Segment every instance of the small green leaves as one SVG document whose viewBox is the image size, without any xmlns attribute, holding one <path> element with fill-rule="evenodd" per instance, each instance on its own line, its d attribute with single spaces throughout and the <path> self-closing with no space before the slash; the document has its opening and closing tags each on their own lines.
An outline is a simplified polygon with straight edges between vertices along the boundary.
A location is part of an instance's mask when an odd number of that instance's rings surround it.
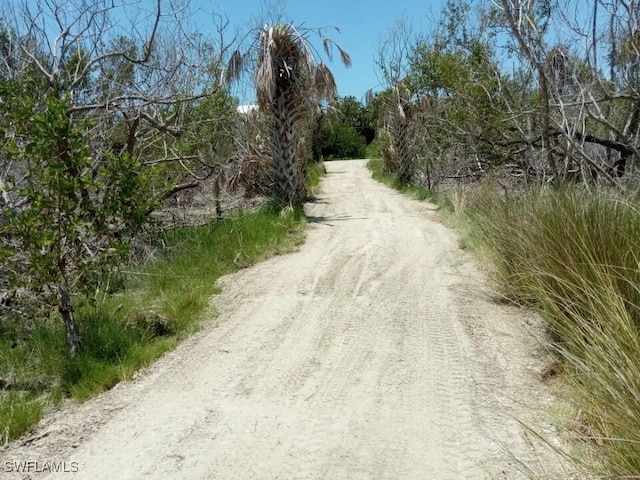
<svg viewBox="0 0 640 480">
<path fill-rule="evenodd" d="M 19 190 L 11 192 L 20 208 L 2 211 L 0 251 L 0 264 L 11 273 L 11 286 L 37 292 L 56 292 L 58 285 L 65 285 L 71 294 L 93 291 L 101 273 L 111 270 L 128 255 L 133 235 L 146 224 L 153 204 L 149 178 L 137 160 L 125 154 L 104 153 L 94 167 L 90 149 L 89 124 L 70 115 L 68 101 L 49 90 L 37 101 L 15 82 L 14 91 L 5 82 L 0 91 L 13 91 L 12 98 L 0 103 L 0 116 L 14 126 L 14 133 L 11 139 L 0 144 L 0 153 L 16 166 L 24 177 Z"/>
</svg>

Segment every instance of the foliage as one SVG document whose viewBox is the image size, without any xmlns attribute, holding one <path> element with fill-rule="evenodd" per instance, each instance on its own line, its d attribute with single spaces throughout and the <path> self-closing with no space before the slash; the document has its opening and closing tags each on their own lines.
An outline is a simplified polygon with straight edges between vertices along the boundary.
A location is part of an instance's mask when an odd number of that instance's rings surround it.
<svg viewBox="0 0 640 480">
<path fill-rule="evenodd" d="M 219 71 L 225 49 L 223 38 L 224 24 L 217 24 L 220 41 L 210 42 L 181 28 L 166 29 L 160 20 L 166 13 L 160 1 L 148 18 L 148 29 L 136 28 L 124 36 L 112 27 L 115 18 L 124 25 L 129 19 L 121 14 L 127 7 L 102 0 L 63 3 L 53 0 L 33 9 L 12 1 L 3 8 L 0 29 L 0 227 L 4 236 L 0 242 L 0 273 L 10 278 L 12 292 L 31 305 L 41 305 L 44 315 L 56 304 L 65 325 L 70 354 L 77 354 L 81 342 L 74 320 L 74 296 L 94 291 L 107 274 L 126 258 L 137 234 L 144 230 L 153 210 L 164 200 L 186 189 L 195 188 L 214 174 L 221 176 L 221 161 L 229 158 L 234 149 L 230 124 L 236 120 L 235 102 L 220 84 Z M 173 18 L 179 28 L 185 20 L 182 10 L 175 10 Z M 5 296 L 8 285 L 0 284 L 0 295 Z"/>
<path fill-rule="evenodd" d="M 379 112 L 379 102 L 372 101 L 365 106 L 353 96 L 341 97 L 332 107 L 335 110 L 340 123 L 351 126 L 365 141 L 368 144 L 372 142 L 375 136 Z"/>
<path fill-rule="evenodd" d="M 434 199 L 435 197 L 433 192 L 421 186 L 411 184 L 407 184 L 401 181 L 398 177 L 384 173 L 383 162 L 380 158 L 368 161 L 367 167 L 372 173 L 372 178 L 377 181 L 382 183 L 394 189 L 407 196 L 416 200 L 423 200 Z"/>
<path fill-rule="evenodd" d="M 37 401 L 34 394 L 28 393 L 23 395 L 11 392 L 0 392 L 0 426 L 0 444 L 3 444 L 28 432 L 37 424 L 41 417 L 43 409 L 42 404 Z"/>
<path fill-rule="evenodd" d="M 224 89 L 214 89 L 209 96 L 188 103 L 183 106 L 185 120 L 182 127 L 183 133 L 176 143 L 175 150 L 182 158 L 196 158 L 195 164 L 214 165 L 222 164 L 234 155 L 237 149 L 234 140 L 235 129 L 240 119 L 240 115 L 237 110 L 238 102 Z M 177 171 L 172 177 L 189 179 L 191 175 L 183 168 L 174 167 Z"/>
<path fill-rule="evenodd" d="M 371 159 L 382 159 L 384 152 L 389 146 L 389 137 L 387 132 L 383 130 L 384 131 L 379 132 L 372 143 L 367 147 L 366 154 L 366 158 Z"/>
<path fill-rule="evenodd" d="M 208 305 L 208 297 L 217 292 L 215 284 L 219 277 L 278 253 L 289 251 L 302 242 L 304 215 L 300 210 L 281 215 L 278 211 L 266 208 L 256 213 L 239 212 L 223 221 L 165 232 L 163 240 L 164 247 L 157 259 L 127 271 L 123 286 L 117 294 L 109 294 L 102 288 L 91 301 L 86 300 L 78 305 L 77 318 L 80 328 L 84 332 L 82 350 L 72 359 L 67 354 L 59 322 L 48 320 L 27 329 L 19 319 L 6 319 L 0 322 L 0 358 L 2 362 L 2 375 L 7 375 L 14 385 L 9 392 L 0 392 L 0 425 L 6 426 L 0 433 L 10 440 L 18 437 L 31 429 L 39 419 L 44 406 L 68 395 L 82 401 L 131 377 L 136 370 L 149 364 L 165 352 L 175 347 L 179 340 L 198 329 Z M 29 388 L 40 383 L 38 394 L 33 394 Z"/>
<path fill-rule="evenodd" d="M 598 0 L 590 6 L 592 18 L 574 18 L 569 12 L 583 7 L 577 3 L 506 1 L 479 3 L 448 1 L 438 24 L 426 32 L 410 36 L 410 29 L 396 25 L 390 35 L 392 46 L 381 46 L 379 63 L 388 92 L 381 115 L 392 147 L 387 153 L 390 170 L 415 182 L 435 187 L 452 179 L 474 179 L 496 170 L 509 173 L 518 183 L 622 183 L 637 164 L 640 115 L 637 98 L 637 37 L 633 33 L 639 12 Z M 406 106 L 410 106 L 411 121 L 405 124 Z M 584 38 L 589 38 L 587 50 L 580 51 Z"/>
<path fill-rule="evenodd" d="M 375 137 L 379 104 L 373 102 L 365 106 L 353 97 L 348 96 L 337 100 L 334 104 L 329 105 L 320 115 L 318 120 L 319 133 L 314 139 L 314 154 L 316 158 L 335 159 L 364 158 L 366 154 L 366 147 Z"/>
<path fill-rule="evenodd" d="M 322 142 L 319 148 L 321 158 L 329 160 L 336 159 L 345 159 L 364 158 L 366 151 L 366 141 L 357 131 L 353 126 L 340 122 L 327 126 L 323 129 Z"/>
<path fill-rule="evenodd" d="M 512 300 L 539 308 L 547 322 L 553 350 L 561 360 L 564 377 L 572 389 L 565 400 L 572 406 L 569 428 L 581 426 L 571 433 L 579 437 L 592 452 L 594 463 L 577 456 L 575 461 L 587 463 L 588 470 L 609 478 L 627 478 L 636 474 L 640 467 L 640 416 L 636 405 L 640 387 L 640 365 L 637 354 L 640 342 L 640 277 L 637 266 L 640 253 L 640 204 L 636 197 L 608 190 L 589 192 L 579 189 L 534 192 L 506 203 L 497 196 L 485 196 L 471 205 L 466 213 L 472 225 L 472 231 L 495 259 L 501 285 L 506 296 Z"/>
<path fill-rule="evenodd" d="M 326 175 L 327 171 L 325 166 L 323 162 L 314 162 L 310 164 L 308 171 L 308 181 L 309 185 L 312 190 L 312 193 L 317 190 L 320 184 L 321 178 Z"/>
<path fill-rule="evenodd" d="M 73 122 L 68 113 L 68 101 L 48 92 L 42 100 L 21 96 L 0 104 L 0 116 L 11 125 L 11 132 L 5 131 L 1 154 L 7 163 L 20 166 L 27 180 L 19 192 L 21 207 L 3 212 L 2 227 L 2 265 L 10 275 L 10 286 L 39 296 L 42 301 L 58 306 L 66 326 L 70 353 L 75 354 L 79 347 L 69 297 L 78 293 L 86 293 L 95 288 L 100 278 L 127 257 L 134 236 L 147 221 L 148 214 L 153 207 L 148 190 L 148 182 L 138 163 L 126 154 L 119 155 L 105 152 L 98 158 L 91 158 L 84 131 L 89 128 L 89 122 Z M 17 89 L 17 81 L 0 83 L 0 89 L 8 99 Z"/>
</svg>

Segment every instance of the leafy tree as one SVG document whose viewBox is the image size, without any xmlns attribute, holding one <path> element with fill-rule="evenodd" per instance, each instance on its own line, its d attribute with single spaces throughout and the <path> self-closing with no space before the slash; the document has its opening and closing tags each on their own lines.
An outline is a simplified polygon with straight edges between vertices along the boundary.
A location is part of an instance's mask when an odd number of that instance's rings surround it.
<svg viewBox="0 0 640 480">
<path fill-rule="evenodd" d="M 355 127 L 349 124 L 342 122 L 337 122 L 334 124 L 326 124 L 323 129 L 319 151 L 322 158 L 333 159 L 340 159 L 363 158 L 366 154 L 366 142 L 364 137 L 359 134 Z"/>
<path fill-rule="evenodd" d="M 1 268 L 9 273 L 13 290 L 32 295 L 40 304 L 57 305 L 65 325 L 70 354 L 76 354 L 81 341 L 74 321 L 72 301 L 75 295 L 95 289 L 102 275 L 125 259 L 134 236 L 148 223 L 150 213 L 165 199 L 185 189 L 192 188 L 216 171 L 218 159 L 228 151 L 215 121 L 234 110 L 234 102 L 220 82 L 220 67 L 227 48 L 222 39 L 227 24 L 218 22 L 219 43 L 207 44 L 196 35 L 187 35 L 184 28 L 167 29 L 163 28 L 164 4 L 158 1 L 147 22 L 148 35 L 137 35 L 145 29 L 131 29 L 131 36 L 121 34 L 124 28 L 115 29 L 116 18 L 121 25 L 130 18 L 121 14 L 128 8 L 106 0 L 49 1 L 34 7 L 13 0 L 3 8 L 0 26 L 0 188 Z M 181 25 L 183 9 L 173 11 L 175 22 Z"/>
<path fill-rule="evenodd" d="M 488 165 L 500 165 L 510 161 L 510 138 L 508 126 L 510 115 L 511 85 L 506 75 L 502 73 L 495 55 L 494 38 L 484 25 L 471 28 L 468 19 L 469 9 L 465 2 L 449 1 L 438 26 L 431 32 L 408 39 L 409 45 L 393 50 L 395 57 L 387 58 L 381 49 L 379 62 L 388 79 L 389 87 L 378 101 L 382 107 L 380 115 L 388 138 L 388 146 L 383 151 L 384 167 L 387 172 L 400 176 L 404 182 L 424 183 L 431 188 L 443 177 L 473 177 L 483 172 Z M 407 28 L 394 33 L 390 38 L 406 38 Z M 387 72 L 403 72 L 402 77 Z"/>
<path fill-rule="evenodd" d="M 133 237 L 146 222 L 153 205 L 150 200 L 148 180 L 138 163 L 128 154 L 101 153 L 99 164 L 92 158 L 85 131 L 91 128 L 90 121 L 74 122 L 68 114 L 68 100 L 50 91 L 41 100 L 30 96 L 28 79 L 0 82 L 0 117 L 11 126 L 11 131 L 3 130 L 0 153 L 6 161 L 19 165 L 26 179 L 10 209 L 3 211 L 1 253 L 0 260 L 10 275 L 10 286 L 35 294 L 45 303 L 57 306 L 64 323 L 69 353 L 74 356 L 80 348 L 80 337 L 74 316 L 72 295 L 93 289 L 101 276 L 123 260 L 129 251 Z"/>
<path fill-rule="evenodd" d="M 365 106 L 353 96 L 347 96 L 338 100 L 335 105 L 335 109 L 337 110 L 339 119 L 341 123 L 352 126 L 356 130 L 358 134 L 364 138 L 367 144 L 371 143 L 375 136 L 377 121 L 376 102 L 371 102 Z"/>
<path fill-rule="evenodd" d="M 371 106 L 365 107 L 351 95 L 339 99 L 324 110 L 319 119 L 319 131 L 315 140 L 315 154 L 317 158 L 363 158 L 366 153 L 366 146 L 374 139 L 377 121 L 377 117 L 372 114 L 373 110 Z"/>
</svg>

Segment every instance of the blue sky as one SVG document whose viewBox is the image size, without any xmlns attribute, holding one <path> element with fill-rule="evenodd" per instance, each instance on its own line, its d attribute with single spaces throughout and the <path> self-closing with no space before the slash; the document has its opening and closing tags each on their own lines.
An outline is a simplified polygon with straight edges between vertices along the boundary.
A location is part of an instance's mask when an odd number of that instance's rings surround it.
<svg viewBox="0 0 640 480">
<path fill-rule="evenodd" d="M 444 0 L 290 0 L 281 2 L 285 7 L 285 20 L 291 20 L 296 25 L 303 24 L 308 27 L 334 26 L 339 28 L 341 32 L 328 35 L 350 54 L 353 66 L 349 69 L 343 68 L 336 56 L 330 66 L 335 76 L 340 96 L 350 95 L 362 100 L 365 92 L 371 88 L 380 89 L 379 81 L 374 70 L 374 55 L 381 36 L 388 32 L 398 18 L 405 17 L 413 24 L 415 30 L 428 29 L 433 20 L 439 16 Z M 260 0 L 217 0 L 212 2 L 205 0 L 192 0 L 193 10 L 199 11 L 201 21 L 213 12 L 227 15 L 232 25 L 239 27 L 247 27 L 250 19 L 257 16 L 263 4 Z M 317 47 L 321 51 L 321 45 L 316 42 Z"/>
</svg>

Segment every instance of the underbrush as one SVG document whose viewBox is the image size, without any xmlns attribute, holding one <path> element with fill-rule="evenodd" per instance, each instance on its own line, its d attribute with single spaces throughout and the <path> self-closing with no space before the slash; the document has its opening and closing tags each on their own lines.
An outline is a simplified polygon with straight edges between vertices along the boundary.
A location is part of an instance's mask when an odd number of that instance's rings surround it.
<svg viewBox="0 0 640 480">
<path fill-rule="evenodd" d="M 320 180 L 326 173 L 326 168 L 323 162 L 312 162 L 309 166 L 307 175 L 308 179 L 308 183 L 311 189 L 311 193 L 315 194 L 320 184 Z"/>
<path fill-rule="evenodd" d="M 115 275 L 92 299 L 76 299 L 76 315 L 82 338 L 81 352 L 74 358 L 68 357 L 62 323 L 56 316 L 40 319 L 32 325 L 18 319 L 1 319 L 0 328 L 0 445 L 24 434 L 35 426 L 46 409 L 69 396 L 81 401 L 112 387 L 121 380 L 130 379 L 134 373 L 176 346 L 179 341 L 199 328 L 207 308 L 209 296 L 216 293 L 215 281 L 221 276 L 250 265 L 269 256 L 290 251 L 303 240 L 304 212 L 290 211 L 282 214 L 274 209 L 265 208 L 255 213 L 238 213 L 220 222 L 168 231 L 162 238 L 162 247 L 156 259 L 138 267 L 131 266 Z"/>
<path fill-rule="evenodd" d="M 372 173 L 372 178 L 377 181 L 382 183 L 406 195 L 411 198 L 418 200 L 433 199 L 434 195 L 432 191 L 423 187 L 417 185 L 402 183 L 397 177 L 383 173 L 383 165 L 381 159 L 368 160 L 367 167 Z"/>
<path fill-rule="evenodd" d="M 640 305 L 640 204 L 636 197 L 607 190 L 588 192 L 579 188 L 532 192 L 507 202 L 499 195 L 476 196 L 460 214 L 467 234 L 473 236 L 472 244 L 484 248 L 492 261 L 504 296 L 517 304 L 536 307 L 545 319 L 550 347 L 557 359 L 557 369 L 568 387 L 566 417 L 562 420 L 581 446 L 571 458 L 590 473 L 608 478 L 637 478 L 640 471 Z"/>
</svg>

